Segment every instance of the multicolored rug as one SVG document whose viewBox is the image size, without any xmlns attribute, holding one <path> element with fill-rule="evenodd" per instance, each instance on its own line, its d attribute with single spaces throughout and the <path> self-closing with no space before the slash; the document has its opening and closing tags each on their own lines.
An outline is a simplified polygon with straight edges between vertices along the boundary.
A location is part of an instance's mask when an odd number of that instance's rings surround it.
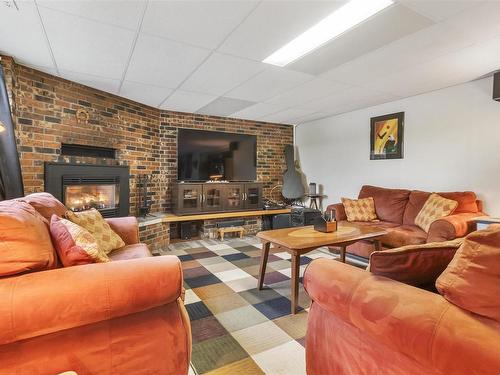
<svg viewBox="0 0 500 375">
<path fill-rule="evenodd" d="M 236 374 L 241 375 L 252 374 L 305 374 L 305 341 L 307 314 L 310 301 L 302 286 L 299 291 L 299 314 L 290 315 L 290 255 L 278 249 L 271 249 L 265 280 L 265 290 L 257 290 L 257 282 L 261 250 L 260 243 L 256 237 L 249 236 L 242 239 L 221 241 L 215 240 L 204 240 L 184 242 L 171 245 L 164 253 L 176 255 L 181 259 L 184 272 L 186 295 L 185 302 L 192 324 L 193 346 L 192 365 L 198 374 Z M 318 257 L 337 258 L 325 249 L 319 249 L 301 257 L 300 280 L 308 263 Z"/>
</svg>

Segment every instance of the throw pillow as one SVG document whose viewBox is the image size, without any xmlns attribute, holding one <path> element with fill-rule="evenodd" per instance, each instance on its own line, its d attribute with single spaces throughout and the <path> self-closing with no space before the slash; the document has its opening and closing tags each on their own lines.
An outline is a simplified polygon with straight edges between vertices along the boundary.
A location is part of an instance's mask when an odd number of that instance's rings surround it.
<svg viewBox="0 0 500 375">
<path fill-rule="evenodd" d="M 35 271 L 51 269 L 57 267 L 57 258 L 45 220 L 30 204 L 14 200 L 7 200 L 0 202 L 0 277 Z"/>
<path fill-rule="evenodd" d="M 43 216 L 47 221 L 49 223 L 53 214 L 62 217 L 66 213 L 67 209 L 59 200 L 49 193 L 43 192 L 33 193 L 19 199 L 19 200 L 28 203 L 35 208 L 35 210 Z"/>
<path fill-rule="evenodd" d="M 456 201 L 449 199 L 444 198 L 439 195 L 435 193 L 432 193 L 427 200 L 415 219 L 415 224 L 428 233 L 430 227 L 433 222 L 449 215 L 455 210 L 458 204 Z"/>
<path fill-rule="evenodd" d="M 453 259 L 445 270 L 436 281 L 436 286 L 441 295 L 450 302 L 468 311 L 500 321 L 500 285 L 499 281 L 500 275 L 500 225 L 491 225 L 488 229 L 474 232 L 468 235 Z"/>
<path fill-rule="evenodd" d="M 452 241 L 429 243 L 418 245 L 410 245 L 393 249 L 388 249 L 371 253 L 370 260 L 367 270 L 376 275 L 387 277 L 414 286 L 427 286 L 435 283 L 436 280 L 446 268 L 453 258 L 457 250 L 463 242 L 463 239 L 450 240 Z"/>
<path fill-rule="evenodd" d="M 104 219 L 98 210 L 94 209 L 91 209 L 86 211 L 76 212 L 68 211 L 66 214 L 66 218 L 89 231 L 94 237 L 101 250 L 108 254 L 114 250 L 125 246 L 125 244 L 121 237 L 113 231 L 109 225 Z"/>
<path fill-rule="evenodd" d="M 50 224 L 50 229 L 52 240 L 62 263 L 66 267 L 85 264 L 106 262 L 110 261 L 106 254 L 100 248 L 92 234 L 80 226 L 66 219 L 53 215 Z"/>
<path fill-rule="evenodd" d="M 377 219 L 374 200 L 372 197 L 369 197 L 355 200 L 345 198 L 341 198 L 342 203 L 344 207 L 347 218 L 347 221 L 351 222 L 356 221 L 366 222 L 369 221 L 373 221 Z"/>
</svg>

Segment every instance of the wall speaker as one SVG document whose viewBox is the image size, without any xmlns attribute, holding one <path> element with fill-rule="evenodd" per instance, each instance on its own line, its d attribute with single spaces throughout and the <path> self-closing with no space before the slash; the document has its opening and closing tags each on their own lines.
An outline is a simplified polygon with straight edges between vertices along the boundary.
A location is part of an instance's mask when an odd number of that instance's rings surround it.
<svg viewBox="0 0 500 375">
<path fill-rule="evenodd" d="M 500 101 L 500 72 L 498 72 L 494 74 L 493 87 L 493 99 L 497 101 Z"/>
</svg>

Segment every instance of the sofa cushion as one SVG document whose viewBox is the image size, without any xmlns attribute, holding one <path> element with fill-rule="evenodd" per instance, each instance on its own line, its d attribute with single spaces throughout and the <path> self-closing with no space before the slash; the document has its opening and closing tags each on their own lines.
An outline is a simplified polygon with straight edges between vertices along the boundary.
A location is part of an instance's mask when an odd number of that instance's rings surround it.
<svg viewBox="0 0 500 375">
<path fill-rule="evenodd" d="M 125 260 L 138 258 L 151 257 L 152 255 L 148 248 L 147 244 L 140 243 L 136 243 L 138 244 L 127 245 L 119 249 L 112 251 L 109 255 L 110 259 L 114 261 L 121 260 Z"/>
<path fill-rule="evenodd" d="M 61 202 L 52 195 L 48 193 L 44 192 L 30 194 L 18 200 L 28 203 L 34 207 L 36 211 L 42 215 L 49 223 L 53 214 L 62 217 L 66 213 L 67 209 Z"/>
<path fill-rule="evenodd" d="M 492 225 L 487 229 L 469 234 L 446 269 L 436 281 L 436 286 L 439 292 L 450 302 L 468 311 L 500 321 L 500 285 L 499 281 L 500 275 L 500 225 Z"/>
<path fill-rule="evenodd" d="M 475 193 L 470 191 L 466 191 L 464 192 L 443 192 L 437 193 L 441 196 L 448 199 L 456 201 L 458 204 L 454 212 L 455 213 L 475 213 L 479 212 L 477 201 L 477 197 Z"/>
<path fill-rule="evenodd" d="M 391 189 L 365 185 L 362 188 L 359 194 L 359 198 L 371 197 L 374 199 L 376 212 L 378 218 L 383 221 L 393 222 L 402 224 L 403 220 L 403 216 L 408 200 L 410 192 L 409 190 L 399 189 Z"/>
<path fill-rule="evenodd" d="M 416 226 L 410 225 L 401 225 L 396 227 L 386 229 L 388 233 L 381 237 L 381 243 L 389 247 L 394 248 L 409 245 L 413 245 L 424 244 L 427 239 L 427 233 L 420 228 Z"/>
<path fill-rule="evenodd" d="M 94 237 L 84 228 L 66 219 L 53 215 L 50 224 L 50 229 L 51 237 L 60 259 L 63 265 L 67 267 L 85 264 L 109 262 L 109 258 L 99 247 Z"/>
<path fill-rule="evenodd" d="M 370 256 L 370 262 L 367 270 L 377 275 L 387 277 L 410 285 L 419 286 L 425 286 L 433 284 L 441 273 L 444 271 L 452 259 L 455 253 L 462 243 L 464 239 L 456 239 L 451 241 L 413 245 L 373 252 Z"/>
<path fill-rule="evenodd" d="M 430 192 L 427 192 L 415 190 L 410 192 L 408 203 L 405 209 L 403 219 L 403 225 L 415 225 L 415 219 L 427 200 L 431 194 Z"/>
<path fill-rule="evenodd" d="M 370 222 L 377 219 L 374 202 L 373 198 L 369 197 L 355 200 L 345 198 L 341 198 L 342 203 L 347 217 L 347 221 L 352 222 L 358 221 L 363 222 Z"/>
<path fill-rule="evenodd" d="M 50 269 L 57 267 L 57 259 L 45 220 L 30 204 L 15 200 L 0 201 L 0 277 L 35 271 Z"/>
<path fill-rule="evenodd" d="M 100 248 L 107 254 L 114 250 L 125 246 L 123 239 L 111 229 L 110 225 L 106 222 L 98 210 L 94 209 L 91 209 L 86 211 L 78 212 L 67 211 L 66 216 L 69 220 L 79 225 L 89 231 L 95 238 Z"/>
<path fill-rule="evenodd" d="M 458 204 L 456 201 L 449 199 L 444 198 L 437 194 L 432 193 L 429 197 L 419 213 L 415 219 L 415 224 L 428 233 L 430 227 L 433 222 L 449 215 L 455 210 Z"/>
</svg>

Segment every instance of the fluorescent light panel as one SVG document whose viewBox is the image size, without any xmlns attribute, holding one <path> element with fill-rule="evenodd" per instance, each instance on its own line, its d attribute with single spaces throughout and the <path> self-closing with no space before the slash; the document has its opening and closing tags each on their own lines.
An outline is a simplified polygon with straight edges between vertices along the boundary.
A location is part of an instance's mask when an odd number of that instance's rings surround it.
<svg viewBox="0 0 500 375">
<path fill-rule="evenodd" d="M 310 28 L 290 42 L 262 61 L 266 63 L 282 67 L 292 62 L 324 44 L 334 38 L 338 36 L 367 19 L 384 9 L 393 4 L 393 0 L 352 0 Z"/>
</svg>

